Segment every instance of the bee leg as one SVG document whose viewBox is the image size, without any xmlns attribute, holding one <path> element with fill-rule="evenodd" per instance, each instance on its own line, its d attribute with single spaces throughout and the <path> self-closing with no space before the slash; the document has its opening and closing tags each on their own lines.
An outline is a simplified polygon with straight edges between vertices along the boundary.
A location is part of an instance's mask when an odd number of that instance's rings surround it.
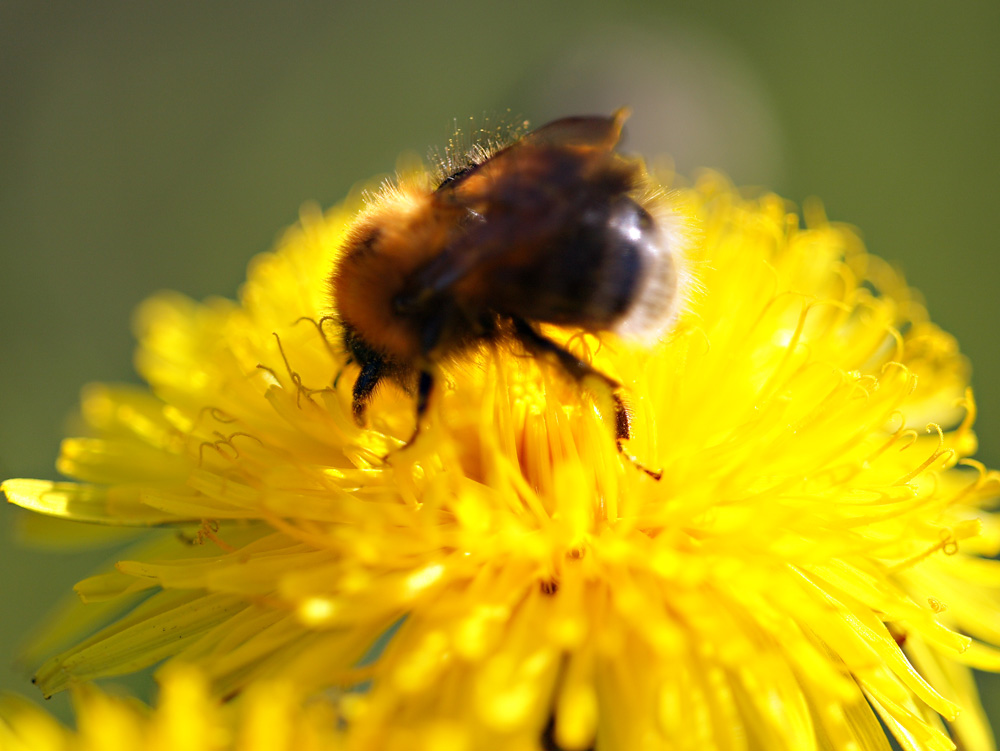
<svg viewBox="0 0 1000 751">
<path fill-rule="evenodd" d="M 631 416 L 627 406 L 621 394 L 614 392 L 612 396 L 614 402 L 615 412 L 616 446 L 620 454 L 637 468 L 659 482 L 662 477 L 662 470 L 651 470 L 640 462 L 636 457 L 625 450 L 622 441 L 632 437 L 631 428 Z"/>
<path fill-rule="evenodd" d="M 453 314 L 452 308 L 443 305 L 431 315 L 423 321 L 423 328 L 420 335 L 420 340 L 423 356 L 418 375 L 416 395 L 416 421 L 413 433 L 409 440 L 404 444 L 404 448 L 414 443 L 420 432 L 424 417 L 428 408 L 430 398 L 434 384 L 434 375 L 430 369 L 431 355 L 440 342 L 446 326 Z"/>
<path fill-rule="evenodd" d="M 589 377 L 595 377 L 602 381 L 612 390 L 620 388 L 620 384 L 616 381 L 579 358 L 558 344 L 539 333 L 524 319 L 512 318 L 518 338 L 525 347 L 535 352 L 554 355 L 565 372 L 581 383 Z M 616 409 L 616 423 L 620 420 Z M 628 421 L 626 416 L 626 426 Z"/>
<path fill-rule="evenodd" d="M 434 376 L 429 370 L 423 369 L 419 372 L 418 378 L 416 400 L 416 421 L 413 433 L 402 448 L 408 447 L 415 442 L 420 432 L 424 417 L 429 405 L 430 396 L 433 390 L 434 382 Z"/>
<path fill-rule="evenodd" d="M 622 387 L 618 382 L 577 357 L 567 350 L 538 332 L 525 320 L 514 317 L 513 321 L 517 336 L 524 346 L 537 352 L 548 353 L 555 355 L 563 369 L 578 382 L 582 382 L 589 377 L 596 377 L 603 381 L 611 391 L 615 409 L 615 430 L 616 446 L 620 454 L 638 469 L 658 481 L 662 476 L 662 471 L 651 470 L 639 462 L 637 458 L 625 451 L 622 441 L 631 438 L 631 422 L 629 413 L 623 398 L 616 390 Z"/>
<path fill-rule="evenodd" d="M 434 378 L 432 373 L 427 370 L 421 370 L 418 379 L 416 406 L 416 415 L 418 426 L 427 410 L 434 383 Z"/>
<path fill-rule="evenodd" d="M 371 399 L 378 384 L 386 373 L 386 362 L 381 358 L 377 357 L 365 361 L 354 384 L 352 395 L 352 409 L 355 420 L 358 425 L 364 425 L 364 416 L 368 403 Z"/>
<path fill-rule="evenodd" d="M 616 440 L 621 451 L 621 441 L 626 440 L 631 438 L 631 416 L 626 405 L 624 400 L 619 393 L 615 392 L 612 396 L 614 402 L 615 414 L 615 418 Z"/>
</svg>

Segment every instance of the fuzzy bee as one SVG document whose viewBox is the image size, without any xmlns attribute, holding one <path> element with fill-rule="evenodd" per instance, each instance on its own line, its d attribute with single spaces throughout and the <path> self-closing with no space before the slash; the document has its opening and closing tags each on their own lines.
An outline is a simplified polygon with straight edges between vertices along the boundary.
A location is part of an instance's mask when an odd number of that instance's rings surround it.
<svg viewBox="0 0 1000 751">
<path fill-rule="evenodd" d="M 377 385 L 388 378 L 415 392 L 418 430 L 435 385 L 435 364 L 485 342 L 515 341 L 531 354 L 550 357 L 577 383 L 596 377 L 615 393 L 617 445 L 630 435 L 628 413 L 618 392 L 619 384 L 542 333 L 537 324 L 549 323 L 595 333 L 609 331 L 652 342 L 672 327 L 682 304 L 684 275 L 676 227 L 645 192 L 643 164 L 615 152 L 627 112 L 610 115 L 571 117 L 553 121 L 482 157 L 446 173 L 433 187 L 398 186 L 364 211 L 354 223 L 331 276 L 332 293 L 349 358 L 361 368 L 353 387 L 353 413 L 360 424 Z"/>
</svg>

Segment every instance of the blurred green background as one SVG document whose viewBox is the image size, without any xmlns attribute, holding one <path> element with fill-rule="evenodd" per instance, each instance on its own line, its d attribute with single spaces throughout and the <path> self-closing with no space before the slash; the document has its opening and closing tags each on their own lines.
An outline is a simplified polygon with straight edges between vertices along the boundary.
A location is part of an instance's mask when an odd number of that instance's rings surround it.
<svg viewBox="0 0 1000 751">
<path fill-rule="evenodd" d="M 308 199 L 331 206 L 358 181 L 392 170 L 398 153 L 444 144 L 457 120 L 508 111 L 537 125 L 553 117 L 632 106 L 626 149 L 650 155 L 671 153 L 682 173 L 703 165 L 722 168 L 740 183 L 765 185 L 796 201 L 819 195 L 832 218 L 860 226 L 871 250 L 902 265 L 913 284 L 924 291 L 935 320 L 956 335 L 975 365 L 982 460 L 1000 466 L 1000 362 L 994 340 L 1000 309 L 996 208 L 1000 139 L 1000 2 L 737 2 L 538 2 L 424 2 L 236 3 L 0 2 L 0 476 L 55 477 L 52 461 L 82 383 L 133 380 L 129 318 L 134 305 L 156 290 L 173 287 L 195 297 L 234 294 L 251 255 L 266 249 Z M 9 668 L 18 640 L 104 553 L 55 554 L 22 548 L 16 540 L 17 511 L 4 506 L 0 586 L 0 687 L 32 692 L 23 675 Z M 991 689 L 985 703 L 1000 717 L 1000 696 Z"/>
</svg>

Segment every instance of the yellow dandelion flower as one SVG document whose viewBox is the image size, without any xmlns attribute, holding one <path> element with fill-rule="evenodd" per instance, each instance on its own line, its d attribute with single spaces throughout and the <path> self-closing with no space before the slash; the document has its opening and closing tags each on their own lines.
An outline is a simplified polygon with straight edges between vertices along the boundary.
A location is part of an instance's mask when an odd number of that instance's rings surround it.
<svg viewBox="0 0 1000 751">
<path fill-rule="evenodd" d="M 192 666 L 177 666 L 163 674 L 159 703 L 152 711 L 137 701 L 109 695 L 88 684 L 77 686 L 73 693 L 78 726 L 74 732 L 67 729 L 33 704 L 15 695 L 0 696 L 0 747 L 8 751 L 200 751 L 327 751 L 341 747 L 337 712 L 333 704 L 320 698 L 304 701 L 292 686 L 282 682 L 260 682 L 236 701 L 225 705 L 212 698 L 207 680 Z"/>
<path fill-rule="evenodd" d="M 622 384 L 635 413 L 629 451 L 664 474 L 658 482 L 620 455 L 603 412 L 548 361 L 489 347 L 445 365 L 419 441 L 400 451 L 414 429 L 414 399 L 391 385 L 375 397 L 364 429 L 355 423 L 327 286 L 357 204 L 355 200 L 324 215 L 309 209 L 272 252 L 254 260 L 238 303 L 160 295 L 138 311 L 138 366 L 152 391 L 106 385 L 86 388 L 81 408 L 91 434 L 65 441 L 58 467 L 79 484 L 10 479 L 2 487 L 10 501 L 44 514 L 87 522 L 157 528 L 110 571 L 79 582 L 80 606 L 40 639 L 34 654 L 71 642 L 75 633 L 118 618 L 44 662 L 35 679 L 45 693 L 157 663 L 195 663 L 208 674 L 214 696 L 231 696 L 260 680 L 286 680 L 303 693 L 334 690 L 348 748 L 561 749 L 887 749 L 880 720 L 906 749 L 993 748 L 968 668 L 1000 670 L 1000 566 L 986 557 L 1000 550 L 1000 524 L 982 505 L 997 494 L 998 476 L 970 458 L 976 447 L 967 363 L 895 270 L 866 252 L 855 234 L 811 209 L 804 227 L 788 204 L 773 195 L 744 198 L 717 176 L 665 197 L 693 229 L 688 259 L 701 284 L 672 332 L 652 349 L 570 335 L 560 341 Z"/>
</svg>

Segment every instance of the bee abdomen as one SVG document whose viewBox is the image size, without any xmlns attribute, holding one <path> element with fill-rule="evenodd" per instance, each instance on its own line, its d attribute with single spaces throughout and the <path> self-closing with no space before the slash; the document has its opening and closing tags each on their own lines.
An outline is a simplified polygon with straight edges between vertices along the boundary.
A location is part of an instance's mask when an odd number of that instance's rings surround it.
<svg viewBox="0 0 1000 751">
<path fill-rule="evenodd" d="M 655 219 L 642 207 L 629 200 L 630 206 L 620 209 L 609 222 L 609 229 L 618 236 L 621 249 L 620 259 L 637 258 L 637 271 L 622 308 L 615 310 L 621 315 L 608 327 L 623 335 L 649 341 L 656 339 L 673 326 L 681 309 L 684 291 L 682 281 L 684 277 L 680 247 L 681 239 L 671 216 L 665 215 Z M 619 263 L 632 263 L 624 260 Z"/>
<path fill-rule="evenodd" d="M 622 197 L 609 206 L 608 212 L 601 225 L 586 233 L 582 244 L 593 246 L 586 249 L 581 260 L 588 261 L 594 277 L 589 290 L 580 290 L 580 299 L 584 304 L 584 316 L 594 326 L 602 329 L 611 328 L 632 309 L 652 261 L 648 235 L 653 229 L 652 217 L 631 198 Z"/>
<path fill-rule="evenodd" d="M 631 336 L 650 337 L 665 328 L 676 307 L 677 276 L 669 237 L 642 206 L 623 194 L 612 201 L 595 203 L 580 210 L 573 230 L 553 238 L 545 251 L 534 255 L 536 262 L 529 267 L 514 270 L 498 269 L 492 283 L 501 311 L 516 314 L 531 320 L 579 327 L 591 330 L 616 330 Z"/>
</svg>

